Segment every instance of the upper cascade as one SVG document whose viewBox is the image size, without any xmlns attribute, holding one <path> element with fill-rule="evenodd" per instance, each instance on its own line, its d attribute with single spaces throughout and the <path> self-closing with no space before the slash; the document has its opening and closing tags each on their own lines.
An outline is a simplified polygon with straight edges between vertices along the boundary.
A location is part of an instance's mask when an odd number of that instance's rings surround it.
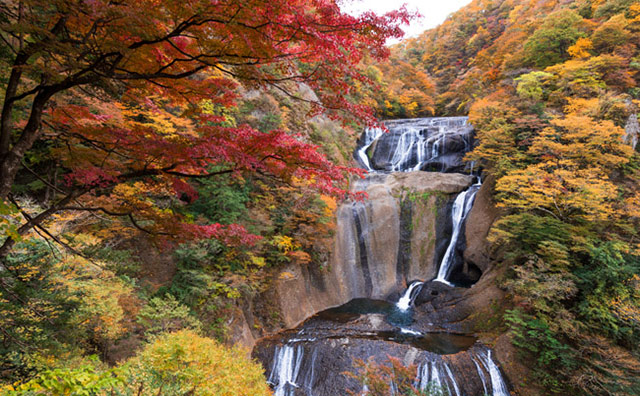
<svg viewBox="0 0 640 396">
<path fill-rule="evenodd" d="M 369 171 L 390 172 L 402 172 L 422 170 L 427 171 L 466 173 L 470 165 L 463 161 L 464 155 L 472 148 L 474 128 L 468 123 L 468 117 L 434 117 L 430 118 L 407 119 L 384 121 L 384 125 L 388 130 L 388 134 L 381 128 L 367 128 L 360 137 L 355 157 L 362 166 Z"/>
</svg>

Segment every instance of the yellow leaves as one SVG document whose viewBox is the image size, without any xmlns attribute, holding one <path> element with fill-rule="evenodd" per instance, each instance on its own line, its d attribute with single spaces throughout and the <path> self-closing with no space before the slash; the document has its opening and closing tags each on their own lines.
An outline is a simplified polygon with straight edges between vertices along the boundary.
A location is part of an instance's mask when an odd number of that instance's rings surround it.
<svg viewBox="0 0 640 396">
<path fill-rule="evenodd" d="M 126 125 L 130 128 L 135 129 L 142 129 L 147 128 L 150 130 L 165 136 L 177 138 L 183 133 L 192 134 L 196 134 L 192 130 L 193 125 L 189 118 L 179 115 L 175 115 L 161 107 L 163 100 L 156 97 L 148 97 L 148 102 L 155 101 L 159 102 L 160 106 L 153 105 L 148 109 L 133 108 L 129 106 L 120 104 L 118 106 L 120 109 Z"/>
<path fill-rule="evenodd" d="M 57 266 L 61 279 L 61 283 L 72 293 L 79 296 L 77 300 L 81 303 L 75 319 L 82 325 L 87 327 L 100 341 L 107 340 L 116 340 L 128 330 L 124 324 L 125 312 L 121 304 L 122 300 L 134 298 L 135 294 L 132 286 L 126 283 L 109 271 L 102 269 L 96 265 L 104 265 L 104 263 L 91 263 L 78 255 L 65 255 Z"/>
<path fill-rule="evenodd" d="M 548 81 L 552 80 L 554 76 L 549 73 L 538 71 L 533 72 L 522 75 L 514 80 L 518 83 L 516 91 L 520 97 L 525 99 L 542 100 L 546 90 L 544 86 L 548 84 Z"/>
<path fill-rule="evenodd" d="M 622 142 L 623 129 L 614 125 L 610 120 L 596 121 L 589 117 L 569 114 L 564 118 L 554 120 L 550 123 L 556 127 L 556 131 L 551 131 L 551 128 L 545 129 L 539 138 L 535 140 L 531 147 L 531 154 L 544 155 L 549 147 L 545 147 L 545 141 L 552 142 L 550 136 L 559 132 L 557 141 L 562 145 L 554 145 L 553 155 L 559 158 L 568 158 L 578 162 L 582 167 L 597 165 L 609 169 L 628 162 L 633 152 L 632 148 Z"/>
<path fill-rule="evenodd" d="M 393 109 L 393 105 L 391 104 L 389 100 L 386 100 L 384 101 L 385 107 L 387 110 L 391 110 Z"/>
<path fill-rule="evenodd" d="M 20 236 L 17 231 L 18 231 L 18 222 L 17 218 L 18 214 L 18 209 L 12 204 L 3 200 L 0 200 L 0 239 L 5 237 L 9 237 L 15 240 L 19 240 Z"/>
<path fill-rule="evenodd" d="M 281 251 L 285 253 L 288 253 L 296 249 L 300 248 L 300 245 L 294 241 L 291 237 L 284 235 L 275 235 L 273 238 L 273 242 L 276 247 Z"/>
<path fill-rule="evenodd" d="M 231 286 L 224 283 L 218 282 L 214 282 L 213 287 L 216 291 L 217 296 L 218 295 L 223 295 L 227 297 L 227 298 L 234 299 L 240 298 L 242 296 L 241 292 L 237 289 Z"/>
<path fill-rule="evenodd" d="M 617 166 L 627 163 L 632 153 L 631 148 L 623 144 L 621 138 L 623 130 L 607 120 L 597 121 L 588 116 L 571 113 L 564 118 L 551 120 L 552 127 L 545 128 L 533 141 L 528 152 L 538 162 L 525 168 L 511 172 L 497 181 L 496 188 L 500 198 L 499 206 L 543 211 L 563 220 L 580 218 L 589 221 L 604 221 L 620 215 L 613 206 L 618 196 L 618 187 L 608 179 L 608 173 Z M 569 102 L 568 111 L 576 111 L 590 107 L 595 103 L 591 100 L 574 100 Z"/>
<path fill-rule="evenodd" d="M 566 105 L 564 109 L 567 114 L 583 115 L 594 116 L 597 114 L 599 105 L 599 98 L 590 98 L 568 97 L 567 100 L 568 104 Z"/>
<path fill-rule="evenodd" d="M 312 261 L 311 256 L 303 250 L 301 244 L 295 241 L 290 237 L 281 235 L 277 235 L 273 237 L 273 243 L 288 259 L 293 261 L 299 264 L 307 264 Z"/>
<path fill-rule="evenodd" d="M 279 279 L 284 280 L 290 280 L 295 278 L 295 275 L 292 273 L 288 271 L 284 271 L 280 273 L 279 278 Z"/>
<path fill-rule="evenodd" d="M 167 393 L 165 389 L 171 389 L 173 394 L 190 394 L 194 396 L 225 395 L 240 395 L 267 396 L 271 394 L 263 375 L 263 370 L 260 364 L 249 359 L 246 351 L 236 347 L 230 348 L 222 345 L 211 339 L 200 336 L 192 331 L 184 330 L 171 334 L 167 334 L 158 338 L 138 355 L 126 364 L 128 380 L 122 385 L 128 390 L 142 396 L 147 396 Z"/>
<path fill-rule="evenodd" d="M 334 214 L 336 210 L 337 206 L 337 203 L 335 198 L 330 196 L 324 195 L 320 195 L 320 199 L 325 205 L 323 209 L 323 216 L 325 217 L 333 220 Z"/>
<path fill-rule="evenodd" d="M 500 175 L 504 173 L 524 157 L 517 146 L 514 124 L 513 120 L 518 114 L 516 109 L 506 106 L 502 103 L 488 99 L 483 99 L 476 102 L 471 108 L 469 115 L 469 122 L 476 127 L 479 144 L 473 151 L 467 155 L 466 159 L 471 161 L 484 160 L 489 162 L 494 168 L 496 174 Z"/>
<path fill-rule="evenodd" d="M 598 220 L 606 220 L 614 213 L 611 201 L 617 197 L 617 189 L 615 184 L 611 183 L 601 171 L 590 169 L 549 168 L 545 163 L 530 166 L 523 170 L 513 172 L 497 181 L 496 189 L 500 194 L 499 206 L 517 208 L 528 210 L 541 210 L 551 214 L 558 218 L 566 220 L 572 217 L 579 217 L 589 221 Z"/>
<path fill-rule="evenodd" d="M 264 258 L 253 255 L 254 254 L 249 253 L 249 258 L 252 265 L 256 267 L 261 268 L 265 266 L 266 264 L 266 262 Z"/>
<path fill-rule="evenodd" d="M 624 202 L 624 209 L 627 215 L 630 217 L 640 218 L 640 193 L 636 193 L 631 196 L 626 198 Z"/>
<path fill-rule="evenodd" d="M 593 50 L 593 43 L 589 38 L 585 38 L 581 37 L 576 42 L 576 43 L 568 48 L 568 52 L 571 57 L 575 59 L 580 59 L 587 58 L 591 56 L 590 50 Z"/>
</svg>

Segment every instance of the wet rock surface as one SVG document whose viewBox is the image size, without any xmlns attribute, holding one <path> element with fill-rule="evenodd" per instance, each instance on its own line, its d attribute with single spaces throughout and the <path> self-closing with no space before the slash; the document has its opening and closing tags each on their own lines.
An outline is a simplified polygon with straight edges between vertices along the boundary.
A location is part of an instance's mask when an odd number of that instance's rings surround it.
<svg viewBox="0 0 640 396">
<path fill-rule="evenodd" d="M 417 171 L 408 173 L 374 174 L 355 183 L 352 189 L 366 192 L 369 196 L 364 201 L 343 204 L 338 210 L 335 243 L 331 259 L 324 270 L 294 265 L 287 266 L 275 281 L 276 301 L 286 327 L 294 327 L 315 313 L 358 297 L 383 298 L 406 285 L 408 279 L 429 279 L 435 277 L 439 260 L 436 241 L 447 218 L 448 205 L 455 195 L 473 183 L 474 178 L 467 175 Z M 410 231 L 402 234 L 401 229 Z"/>
<path fill-rule="evenodd" d="M 466 264 L 465 270 L 472 276 L 471 272 L 476 268 L 482 272 L 487 270 L 491 260 L 491 256 L 488 250 L 489 245 L 487 238 L 491 227 L 500 214 L 500 210 L 495 206 L 491 193 L 494 183 L 493 177 L 488 177 L 484 182 L 476 195 L 474 204 L 465 225 L 465 237 L 466 245 L 464 251 L 464 260 Z"/>
<path fill-rule="evenodd" d="M 277 395 L 329 396 L 347 394 L 347 390 L 358 393 L 362 390 L 362 384 L 352 376 L 358 374 L 357 361 L 373 361 L 384 364 L 391 357 L 399 358 L 405 366 L 413 366 L 416 371 L 415 384 L 419 387 L 436 386 L 452 395 L 485 395 L 500 384 L 491 383 L 491 370 L 498 370 L 491 358 L 491 351 L 472 336 L 461 334 L 437 332 L 419 332 L 423 327 L 420 319 L 414 321 L 413 316 L 419 316 L 420 307 L 402 312 L 392 303 L 381 300 L 357 299 L 342 306 L 319 313 L 298 327 L 260 341 L 254 349 L 253 356 L 267 368 L 267 376 Z"/>
<path fill-rule="evenodd" d="M 357 155 L 357 159 L 364 163 L 363 155 L 367 157 L 365 167 L 369 167 L 374 171 L 391 172 L 413 170 L 420 170 L 449 173 L 454 172 L 465 173 L 468 166 L 463 160 L 464 154 L 473 146 L 473 127 L 468 124 L 466 117 L 449 117 L 447 118 L 435 118 L 386 121 L 387 133 L 380 130 L 369 131 L 361 137 L 360 144 L 363 148 L 362 155 Z"/>
<path fill-rule="evenodd" d="M 386 123 L 391 132 L 368 130 L 363 133 L 355 158 L 371 172 L 364 180 L 353 180 L 352 190 L 366 192 L 367 200 L 342 204 L 338 209 L 334 250 L 323 270 L 293 265 L 286 267 L 274 282 L 275 301 L 287 330 L 257 342 L 252 354 L 264 365 L 275 396 L 333 396 L 362 391 L 362 384 L 353 377 L 358 359 L 385 364 L 391 355 L 416 370 L 415 385 L 421 389 L 433 386 L 449 395 L 484 395 L 505 396 L 509 394 L 492 350 L 478 341 L 473 334 L 494 312 L 505 294 L 495 286 L 496 271 L 489 265 L 486 238 L 491 225 L 498 214 L 491 202 L 490 186 L 481 186 L 479 177 L 466 174 L 469 165 L 462 160 L 473 144 L 473 131 L 464 117 L 391 121 Z"/>
</svg>

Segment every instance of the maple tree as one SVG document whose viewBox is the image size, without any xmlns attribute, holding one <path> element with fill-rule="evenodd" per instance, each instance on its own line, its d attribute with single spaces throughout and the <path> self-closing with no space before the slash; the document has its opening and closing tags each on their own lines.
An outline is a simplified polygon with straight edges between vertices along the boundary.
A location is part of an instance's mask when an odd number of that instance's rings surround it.
<svg viewBox="0 0 640 396">
<path fill-rule="evenodd" d="M 20 210 L 11 192 L 19 172 L 29 172 L 56 191 L 57 198 L 43 213 L 23 213 L 26 221 L 14 230 L 0 249 L 4 256 L 19 236 L 40 225 L 45 218 L 61 210 L 86 210 L 128 218 L 132 225 L 145 232 L 198 237 L 219 237 L 229 241 L 248 243 L 255 241 L 241 226 L 213 224 L 199 225 L 184 221 L 169 207 L 159 204 L 159 197 L 175 195 L 188 201 L 196 198 L 188 179 L 248 171 L 269 175 L 286 181 L 294 177 L 309 180 L 323 192 L 340 195 L 344 192 L 336 185 L 350 169 L 332 165 L 314 146 L 280 130 L 262 132 L 246 125 L 226 126 L 224 116 L 210 108 L 231 108 L 238 99 L 237 84 L 249 89 L 271 87 L 289 96 L 312 103 L 312 113 L 345 111 L 368 123 L 373 120 L 367 107 L 347 101 L 351 81 L 370 82 L 356 66 L 365 53 L 376 58 L 386 57 L 385 39 L 402 35 L 399 25 L 412 16 L 402 9 L 380 16 L 368 12 L 356 17 L 343 13 L 335 0 L 250 2 L 197 0 L 188 2 L 128 1 L 29 0 L 3 2 L 2 49 L 9 75 L 5 85 L 0 128 L 0 199 Z M 36 146 L 65 170 L 64 183 L 53 183 L 29 168 L 26 159 Z M 304 83 L 316 91 L 319 100 L 301 96 L 297 89 Z"/>
</svg>

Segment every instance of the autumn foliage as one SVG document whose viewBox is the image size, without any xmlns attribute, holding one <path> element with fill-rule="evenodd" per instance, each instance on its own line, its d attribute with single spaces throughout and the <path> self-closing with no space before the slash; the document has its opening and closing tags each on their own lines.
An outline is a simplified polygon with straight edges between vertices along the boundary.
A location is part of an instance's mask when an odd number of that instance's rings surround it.
<svg viewBox="0 0 640 396">
<path fill-rule="evenodd" d="M 637 380 L 640 364 L 637 358 L 640 303 L 636 279 L 640 273 L 638 235 L 638 127 L 640 52 L 640 9 L 634 1 L 616 0 L 562 2 L 554 1 L 478 0 L 461 9 L 436 28 L 393 47 L 391 59 L 399 59 L 424 73 L 435 83 L 434 106 L 437 115 L 468 115 L 478 138 L 474 149 L 466 158 L 480 165 L 493 188 L 495 203 L 504 212 L 489 235 L 493 253 L 505 272 L 500 282 L 514 301 L 504 317 L 513 341 L 532 370 L 535 384 L 543 385 L 545 394 L 637 394 L 640 388 Z"/>
<path fill-rule="evenodd" d="M 5 83 L 0 139 L 0 196 L 18 210 L 12 192 L 17 175 L 25 171 L 34 149 L 61 170 L 52 181 L 34 171 L 42 182 L 55 185 L 56 198 L 46 212 L 27 215 L 32 219 L 13 230 L 20 235 L 41 224 L 43 219 L 60 210 L 86 210 L 125 218 L 142 232 L 187 237 L 215 237 L 250 244 L 253 240 L 242 228 L 217 224 L 193 224 L 181 218 L 173 208 L 158 204 L 160 197 L 174 196 L 188 201 L 196 198 L 188 180 L 226 173 L 261 173 L 288 182 L 294 177 L 306 180 L 324 192 L 340 196 L 344 191 L 339 186 L 350 169 L 336 167 L 300 138 L 276 129 L 262 132 L 246 125 L 226 125 L 223 110 L 237 105 L 239 84 L 245 89 L 273 89 L 311 104 L 310 115 L 326 111 L 337 117 L 341 111 L 365 122 L 373 122 L 369 108 L 348 100 L 351 83 L 371 83 L 356 66 L 365 53 L 378 59 L 386 56 L 385 39 L 402 35 L 399 24 L 411 16 L 403 10 L 380 16 L 367 12 L 358 18 L 342 13 L 334 0 L 262 2 L 214 1 L 170 2 L 144 1 L 126 2 L 58 0 L 44 3 L 40 1 L 10 1 L 2 4 L 3 67 L 9 76 Z M 304 83 L 316 92 L 317 98 L 303 97 L 299 90 Z M 5 240 L 1 254 L 6 254 L 16 237 Z"/>
</svg>

